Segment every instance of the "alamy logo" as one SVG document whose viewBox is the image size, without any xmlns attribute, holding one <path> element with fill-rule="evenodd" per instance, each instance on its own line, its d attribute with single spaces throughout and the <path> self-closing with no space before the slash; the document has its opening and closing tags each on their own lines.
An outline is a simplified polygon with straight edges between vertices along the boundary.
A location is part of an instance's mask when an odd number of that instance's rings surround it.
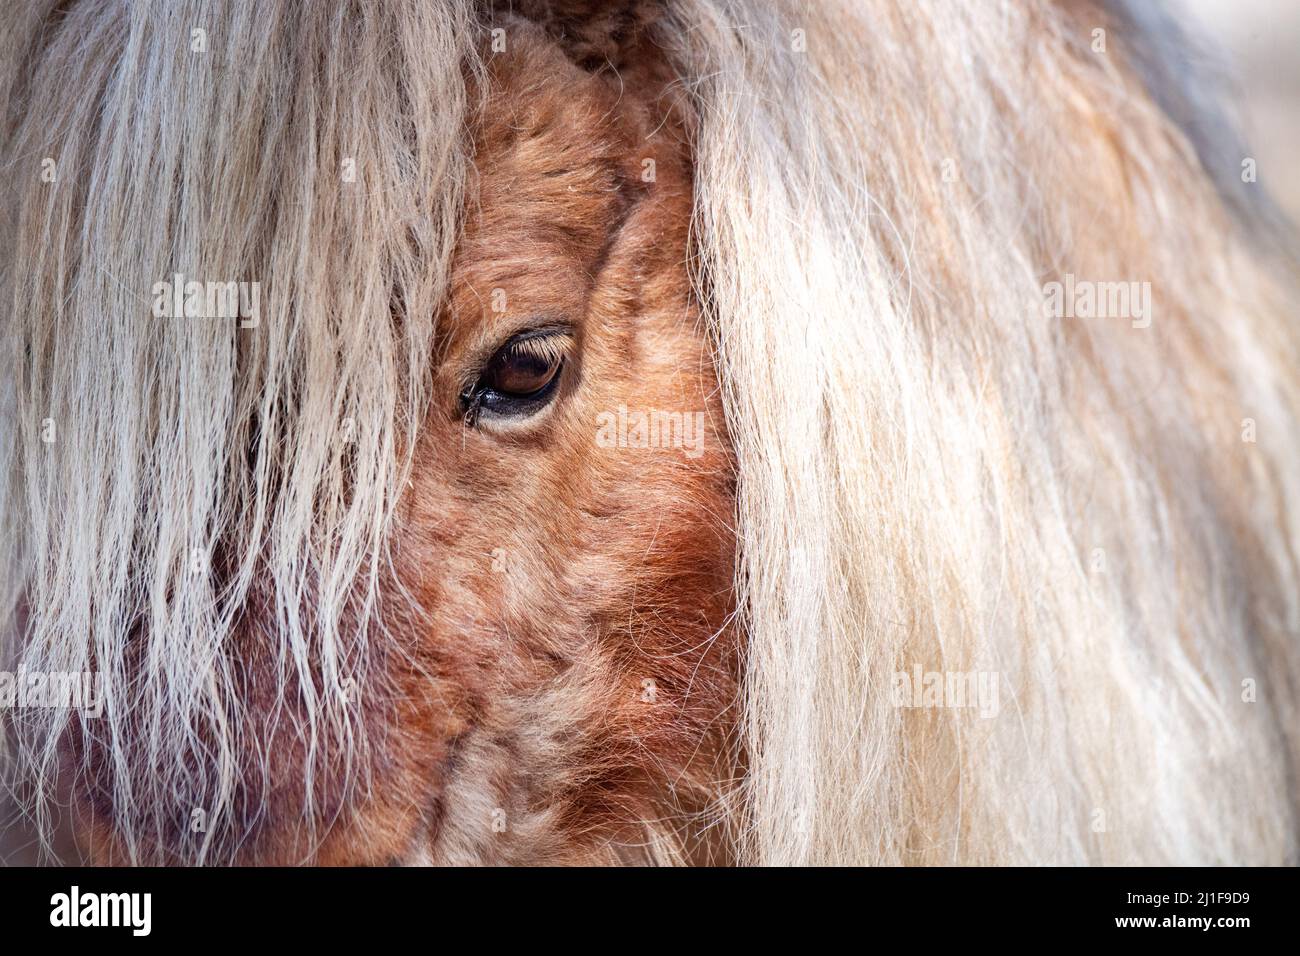
<svg viewBox="0 0 1300 956">
<path fill-rule="evenodd" d="M 1152 319 L 1151 287 L 1149 282 L 1128 281 L 1106 282 L 1079 280 L 1072 274 L 1067 273 L 1062 281 L 1047 282 L 1042 289 L 1044 297 L 1043 309 L 1047 318 L 1130 318 L 1132 327 L 1142 329 L 1149 327 Z"/>
<path fill-rule="evenodd" d="M 153 304 L 152 311 L 155 318 L 239 318 L 240 328 L 256 328 L 260 322 L 260 282 L 187 280 L 183 274 L 175 273 L 171 279 L 158 282 L 152 287 Z"/>
<path fill-rule="evenodd" d="M 629 411 L 626 405 L 620 405 L 616 411 L 602 411 L 596 415 L 596 442 L 599 447 L 610 448 L 657 449 L 672 448 L 681 449 L 687 458 L 696 459 L 703 453 L 704 412 L 670 412 L 661 410 Z"/>
<path fill-rule="evenodd" d="M 103 674 L 88 672 L 47 672 L 20 668 L 18 672 L 0 671 L 0 710 L 33 708 L 38 709 L 77 709 L 86 717 L 100 717 L 103 707 Z"/>
<path fill-rule="evenodd" d="M 996 717 L 1000 710 L 999 675 L 995 672 L 945 672 L 923 671 L 918 663 L 911 672 L 895 672 L 893 690 L 895 707 L 929 709 L 934 708 L 977 709 L 981 718 Z"/>
<path fill-rule="evenodd" d="M 131 927 L 134 936 L 149 936 L 151 929 L 151 893 L 81 893 L 78 886 L 73 885 L 69 893 L 58 893 L 51 897 L 50 925 L 57 927 Z"/>
</svg>

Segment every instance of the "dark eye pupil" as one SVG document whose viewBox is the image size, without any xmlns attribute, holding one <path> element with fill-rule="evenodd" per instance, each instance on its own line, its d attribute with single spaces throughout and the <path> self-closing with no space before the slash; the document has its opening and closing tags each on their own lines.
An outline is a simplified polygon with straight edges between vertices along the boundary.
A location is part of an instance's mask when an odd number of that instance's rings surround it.
<svg viewBox="0 0 1300 956">
<path fill-rule="evenodd" d="M 558 369 L 558 360 L 545 356 L 509 349 L 496 355 L 482 375 L 482 385 L 500 394 L 522 396 L 531 394 L 545 387 Z"/>
</svg>

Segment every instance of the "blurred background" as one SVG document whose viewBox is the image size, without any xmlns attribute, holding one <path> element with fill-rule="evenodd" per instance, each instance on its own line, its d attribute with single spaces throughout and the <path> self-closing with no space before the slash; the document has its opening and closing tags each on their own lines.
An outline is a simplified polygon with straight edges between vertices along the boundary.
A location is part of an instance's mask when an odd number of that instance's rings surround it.
<svg viewBox="0 0 1300 956">
<path fill-rule="evenodd" d="M 1258 178 L 1295 222 L 1300 223 L 1300 0 L 1167 0 L 1171 9 L 1182 9 L 1191 21 L 1189 28 L 1202 36 L 1212 50 L 1217 47 L 1234 92 L 1231 101 L 1235 106 L 1250 154 L 1257 160 Z"/>
</svg>

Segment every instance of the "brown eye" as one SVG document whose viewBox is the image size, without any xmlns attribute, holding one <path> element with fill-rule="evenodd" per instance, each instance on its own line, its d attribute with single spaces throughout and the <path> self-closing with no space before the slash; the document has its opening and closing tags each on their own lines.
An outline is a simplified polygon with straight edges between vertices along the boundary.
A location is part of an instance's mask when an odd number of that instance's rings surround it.
<svg viewBox="0 0 1300 956">
<path fill-rule="evenodd" d="M 487 388 L 501 395 L 516 397 L 524 397 L 534 394 L 547 386 L 558 372 L 562 357 L 546 353 L 540 349 L 526 347 L 524 342 L 501 350 L 493 358 L 480 377 L 480 382 Z"/>
<path fill-rule="evenodd" d="M 540 410 L 554 397 L 571 339 L 566 332 L 528 332 L 515 337 L 499 349 L 482 369 L 476 382 L 461 395 L 462 410 L 472 426 L 482 414 L 497 417 L 517 417 L 530 415 Z"/>
</svg>

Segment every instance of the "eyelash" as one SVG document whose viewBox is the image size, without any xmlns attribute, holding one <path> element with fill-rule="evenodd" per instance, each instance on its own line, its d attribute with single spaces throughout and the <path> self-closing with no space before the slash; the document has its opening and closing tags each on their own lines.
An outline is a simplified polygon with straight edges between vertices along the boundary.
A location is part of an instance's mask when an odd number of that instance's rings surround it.
<svg viewBox="0 0 1300 956">
<path fill-rule="evenodd" d="M 561 363 L 566 356 L 570 338 L 567 334 L 558 332 L 544 332 L 532 334 L 527 333 L 508 342 L 497 354 L 508 349 L 512 355 L 525 355 Z"/>
</svg>

